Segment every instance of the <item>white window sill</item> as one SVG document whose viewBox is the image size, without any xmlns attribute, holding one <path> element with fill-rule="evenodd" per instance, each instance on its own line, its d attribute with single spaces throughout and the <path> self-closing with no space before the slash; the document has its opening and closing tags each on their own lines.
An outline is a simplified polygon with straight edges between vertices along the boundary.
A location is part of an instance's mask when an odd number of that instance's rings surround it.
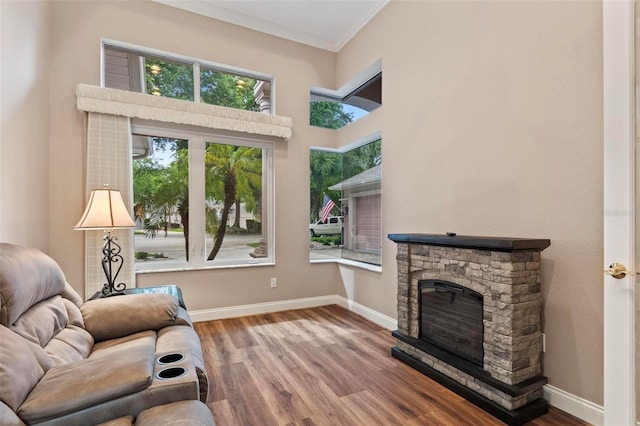
<svg viewBox="0 0 640 426">
<path fill-rule="evenodd" d="M 275 262 L 262 262 L 258 263 L 254 263 L 226 265 L 204 266 L 193 267 L 181 266 L 167 266 L 166 268 L 162 268 L 147 270 L 136 270 L 135 275 L 142 274 L 164 273 L 179 272 L 197 271 L 206 270 L 229 269 L 249 268 L 254 267 L 271 266 L 275 266 Z"/>
<path fill-rule="evenodd" d="M 340 265 L 355 267 L 361 269 L 367 270 L 373 272 L 382 273 L 382 266 L 374 265 L 362 262 L 346 259 L 337 258 L 333 259 L 318 259 L 310 260 L 310 264 L 332 263 L 336 263 Z"/>
</svg>

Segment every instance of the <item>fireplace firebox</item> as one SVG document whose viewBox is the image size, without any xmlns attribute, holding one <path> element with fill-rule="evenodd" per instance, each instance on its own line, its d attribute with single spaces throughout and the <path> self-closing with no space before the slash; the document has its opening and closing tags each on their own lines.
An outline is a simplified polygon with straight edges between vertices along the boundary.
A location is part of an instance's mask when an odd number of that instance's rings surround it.
<svg viewBox="0 0 640 426">
<path fill-rule="evenodd" d="M 419 280 L 420 298 L 419 303 L 420 309 L 420 338 L 482 367 L 483 363 L 483 296 L 477 292 L 450 282 L 435 280 Z"/>
<path fill-rule="evenodd" d="M 397 298 L 398 329 L 392 332 L 398 343 L 391 351 L 392 356 L 404 362 L 457 393 L 509 425 L 521 425 L 547 412 L 549 404 L 541 397 L 547 380 L 541 373 L 542 338 L 540 321 L 542 301 L 541 282 L 541 251 L 550 245 L 550 240 L 542 239 L 460 236 L 451 233 L 446 235 L 422 234 L 389 234 L 389 238 L 397 243 L 398 289 Z"/>
</svg>

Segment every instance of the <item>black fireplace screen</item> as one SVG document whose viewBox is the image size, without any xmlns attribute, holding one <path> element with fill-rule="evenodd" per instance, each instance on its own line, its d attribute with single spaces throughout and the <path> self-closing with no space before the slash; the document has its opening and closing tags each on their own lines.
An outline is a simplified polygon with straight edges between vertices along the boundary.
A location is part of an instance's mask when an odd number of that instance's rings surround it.
<svg viewBox="0 0 640 426">
<path fill-rule="evenodd" d="M 478 365 L 483 368 L 483 298 L 481 294 L 450 282 L 435 280 L 419 280 L 420 296 L 420 338 Z"/>
</svg>

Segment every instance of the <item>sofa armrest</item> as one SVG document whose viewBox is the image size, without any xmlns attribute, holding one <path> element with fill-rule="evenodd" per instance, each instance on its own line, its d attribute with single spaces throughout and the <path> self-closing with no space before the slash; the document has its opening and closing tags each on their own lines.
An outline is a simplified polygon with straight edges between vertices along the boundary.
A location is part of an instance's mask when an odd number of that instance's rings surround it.
<svg viewBox="0 0 640 426">
<path fill-rule="evenodd" d="M 178 302 L 175 297 L 167 294 L 133 294 L 116 296 L 88 301 L 82 305 L 80 309 L 84 320 L 85 328 L 97 342 L 125 336 L 145 330 L 157 330 L 175 324 L 178 313 Z"/>
<path fill-rule="evenodd" d="M 178 311 L 177 317 L 176 320 L 175 325 L 184 325 L 188 326 L 193 327 L 193 322 L 190 316 L 186 310 L 184 308 L 180 307 Z"/>
<path fill-rule="evenodd" d="M 19 409 L 17 414 L 27 423 L 36 423 L 63 416 L 138 392 L 150 386 L 154 370 L 154 358 L 155 348 L 151 345 L 142 345 L 130 351 L 129 356 L 111 360 L 108 364 L 102 357 L 84 359 L 79 361 L 51 368 L 33 389 Z"/>
</svg>

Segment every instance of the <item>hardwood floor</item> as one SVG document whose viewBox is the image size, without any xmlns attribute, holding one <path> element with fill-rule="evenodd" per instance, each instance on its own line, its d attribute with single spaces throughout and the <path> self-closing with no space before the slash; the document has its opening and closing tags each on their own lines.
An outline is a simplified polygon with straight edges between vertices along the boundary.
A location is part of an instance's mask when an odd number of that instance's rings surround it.
<svg viewBox="0 0 640 426">
<path fill-rule="evenodd" d="M 336 305 L 198 323 L 194 325 L 201 340 L 210 382 L 208 405 L 214 414 L 217 426 L 250 425 L 254 426 L 288 425 L 293 426 L 332 425 L 501 425 L 500 421 L 408 366 L 390 356 L 390 348 L 396 343 L 388 331 Z M 533 426 L 554 425 L 570 426 L 587 424 L 552 407 L 550 413 L 529 423 Z"/>
</svg>

